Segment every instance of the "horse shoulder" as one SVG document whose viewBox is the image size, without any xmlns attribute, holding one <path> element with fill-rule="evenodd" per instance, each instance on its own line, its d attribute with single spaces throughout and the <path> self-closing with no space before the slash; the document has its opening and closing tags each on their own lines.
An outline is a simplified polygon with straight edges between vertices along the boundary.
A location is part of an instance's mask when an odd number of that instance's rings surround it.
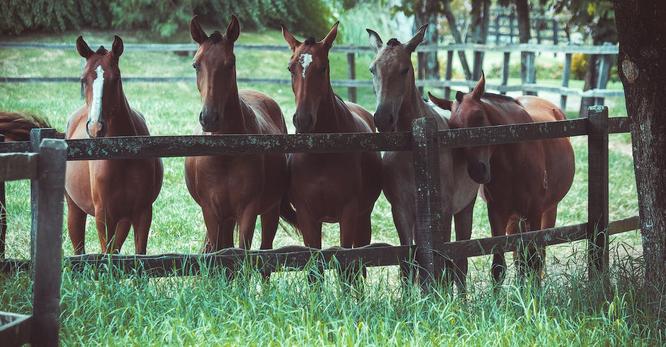
<svg viewBox="0 0 666 347">
<path fill-rule="evenodd" d="M 67 123 L 66 134 L 66 138 L 70 139 L 71 138 L 78 138 L 76 132 L 78 128 L 79 128 L 81 124 L 85 125 L 85 121 L 87 117 L 87 107 L 84 105 L 77 110 L 72 113 L 69 118 Z"/>
<path fill-rule="evenodd" d="M 137 133 L 136 135 L 150 135 L 146 122 L 145 118 L 143 114 L 137 111 L 132 109 L 130 113 L 131 120 Z"/>
</svg>

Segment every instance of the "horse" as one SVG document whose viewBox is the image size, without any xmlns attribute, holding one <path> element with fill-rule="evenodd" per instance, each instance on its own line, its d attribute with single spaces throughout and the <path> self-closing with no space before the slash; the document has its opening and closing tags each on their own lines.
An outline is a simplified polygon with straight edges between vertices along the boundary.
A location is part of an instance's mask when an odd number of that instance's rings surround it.
<svg viewBox="0 0 666 347">
<path fill-rule="evenodd" d="M 76 254 L 85 253 L 85 226 L 87 215 L 94 216 L 102 253 L 115 253 L 119 252 L 132 226 L 134 231 L 135 253 L 146 254 L 149 230 L 152 222 L 152 206 L 161 189 L 163 178 L 163 166 L 160 158 L 148 159 L 75 161 L 67 161 L 65 189 L 68 209 L 68 231 Z M 116 35 L 110 51 L 101 46 L 94 52 L 80 35 L 76 41 L 77 51 L 86 61 L 81 80 L 84 85 L 85 95 L 85 104 L 70 116 L 65 135 L 66 139 L 88 139 L 121 136 L 146 136 L 150 135 L 143 115 L 131 108 L 123 91 L 119 61 L 124 49 L 123 40 Z"/>
<path fill-rule="evenodd" d="M 469 175 L 476 182 L 483 185 L 482 196 L 486 202 L 492 235 L 497 236 L 554 227 L 556 223 L 558 203 L 565 197 L 572 184 L 575 168 L 574 151 L 568 138 L 559 138 L 492 146 L 469 147 L 464 149 Z M 565 114 L 551 102 L 535 96 L 523 96 L 516 98 L 485 92 L 485 78 L 483 74 L 471 93 L 465 94 L 458 92 L 453 102 L 430 95 L 431 101 L 439 106 L 452 112 L 450 123 L 452 128 L 463 128 L 566 120 Z M 525 277 L 528 270 L 534 273 L 537 284 L 543 275 L 545 248 L 528 245 L 525 249 L 513 254 L 520 277 Z M 494 253 L 491 273 L 496 284 L 501 284 L 505 275 L 506 265 L 503 253 Z"/>
<path fill-rule="evenodd" d="M 52 128 L 51 124 L 44 118 L 30 113 L 18 112 L 0 111 L 0 134 L 4 136 L 4 141 L 8 142 L 19 141 L 30 141 L 30 131 L 34 128 Z"/>
<path fill-rule="evenodd" d="M 239 243 L 241 248 L 250 249 L 257 217 L 261 214 L 261 249 L 271 249 L 281 215 L 292 224 L 296 221 L 286 196 L 289 175 L 286 156 L 280 153 L 246 155 L 225 155 L 190 157 L 185 160 L 186 185 L 191 195 L 201 208 L 206 227 L 206 237 L 204 252 L 210 252 L 234 246 L 233 233 L 236 223 L 239 227 Z M 251 90 L 238 90 L 236 79 L 236 61 L 233 48 L 240 34 L 240 26 L 237 18 L 233 15 L 224 35 L 217 31 L 207 35 L 194 16 L 190 23 L 191 36 L 198 45 L 193 64 L 203 105 L 199 117 L 201 128 L 205 135 L 228 134 L 286 134 L 286 126 L 282 112 L 277 103 L 267 95 Z"/>
<path fill-rule="evenodd" d="M 403 44 L 393 37 L 385 45 L 378 33 L 370 29 L 366 29 L 369 35 L 370 45 L 376 50 L 376 56 L 369 66 L 377 99 L 377 107 L 373 117 L 380 132 L 411 131 L 413 121 L 420 117 L 431 117 L 435 119 L 439 130 L 449 130 L 448 122 L 422 99 L 415 83 L 414 70 L 411 59 L 411 55 L 422 41 L 428 26 L 424 24 L 409 41 Z M 455 219 L 456 240 L 469 240 L 471 236 L 473 211 L 479 185 L 470 178 L 465 168 L 462 150 L 441 148 L 439 154 L 441 197 L 441 211 L 445 217 L 444 222 L 450 225 L 452 214 Z M 382 159 L 383 167 L 383 187 L 384 193 L 390 203 L 394 222 L 402 245 L 413 245 L 416 215 L 415 199 L 416 195 L 413 162 L 413 154 L 410 150 L 398 152 L 385 152 Z M 464 290 L 468 265 L 467 258 L 463 257 L 446 262 L 449 277 L 455 272 L 454 279 L 460 290 Z M 443 238 L 448 243 L 451 239 L 451 228 L 445 228 Z M 408 270 L 403 266 L 403 273 Z"/>
<path fill-rule="evenodd" d="M 321 248 L 322 223 L 340 223 L 340 245 L 345 248 L 361 247 L 369 244 L 371 240 L 371 213 L 375 203 L 381 192 L 382 169 L 380 155 L 376 152 L 355 152 L 351 153 L 326 153 L 322 154 L 296 153 L 291 156 L 289 164 L 291 175 L 289 195 L 297 213 L 297 228 L 302 234 L 305 247 Z M 375 126 L 371 114 L 359 105 L 344 101 L 334 93 L 330 83 L 330 69 L 328 55 L 337 34 L 338 23 L 335 24 L 323 40 L 316 42 L 313 37 L 300 42 L 282 25 L 282 33 L 292 52 L 288 65 L 296 106 L 293 120 L 297 133 L 375 133 Z"/>
</svg>

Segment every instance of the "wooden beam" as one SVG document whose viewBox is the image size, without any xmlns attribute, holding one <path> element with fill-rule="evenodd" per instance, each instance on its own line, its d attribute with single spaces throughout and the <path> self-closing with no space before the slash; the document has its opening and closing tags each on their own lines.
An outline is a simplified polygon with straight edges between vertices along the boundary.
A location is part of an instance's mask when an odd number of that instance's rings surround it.
<svg viewBox="0 0 666 347">
<path fill-rule="evenodd" d="M 35 154 L 27 153 L 0 153 L 0 181 L 9 181 L 34 178 L 36 175 L 38 164 L 38 159 Z"/>
<path fill-rule="evenodd" d="M 4 312 L 0 311 L 0 340 L 3 346 L 21 346 L 31 342 L 32 322 L 32 317 L 27 315 Z"/>
</svg>

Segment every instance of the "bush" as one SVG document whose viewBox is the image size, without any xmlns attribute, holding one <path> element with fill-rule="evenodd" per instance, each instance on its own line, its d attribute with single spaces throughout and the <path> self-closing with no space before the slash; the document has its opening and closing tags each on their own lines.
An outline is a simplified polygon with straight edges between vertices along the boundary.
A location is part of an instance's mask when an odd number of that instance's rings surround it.
<svg viewBox="0 0 666 347">
<path fill-rule="evenodd" d="M 94 0 L 38 0 L 31 2 L 20 0 L 0 1 L 0 33 L 14 35 L 29 31 L 61 31 L 84 28 L 107 29 L 149 29 L 165 38 L 181 30 L 187 30 L 189 20 L 194 13 L 200 15 L 203 21 L 217 26 L 226 27 L 232 13 L 238 16 L 244 28 L 261 29 L 268 27 L 279 27 L 280 22 L 286 25 L 293 31 L 303 33 L 309 36 L 322 36 L 329 30 L 332 15 L 327 0 L 238 0 L 234 1 L 218 0 L 181 0 L 158 2 L 147 0 L 114 0 L 110 1 Z"/>
<path fill-rule="evenodd" d="M 588 67 L 588 55 L 580 53 L 576 53 L 572 55 L 572 61 L 571 72 L 576 80 L 583 80 L 587 71 Z"/>
</svg>

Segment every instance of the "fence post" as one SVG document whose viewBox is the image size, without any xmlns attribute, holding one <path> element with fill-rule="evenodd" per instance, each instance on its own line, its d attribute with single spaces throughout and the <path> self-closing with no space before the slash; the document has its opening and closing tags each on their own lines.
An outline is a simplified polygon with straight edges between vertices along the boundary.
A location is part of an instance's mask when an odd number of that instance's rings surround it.
<svg viewBox="0 0 666 347">
<path fill-rule="evenodd" d="M 510 73 L 509 68 L 510 70 L 510 57 L 511 51 L 506 51 L 508 52 L 504 52 L 503 59 L 502 77 L 501 84 L 502 87 L 506 87 L 508 85 L 508 81 Z M 507 92 L 503 90 L 499 91 L 502 95 L 506 95 Z"/>
<path fill-rule="evenodd" d="M 513 12 L 512 11 L 509 15 L 509 27 L 510 31 L 509 35 L 510 39 L 510 43 L 513 44 L 514 42 L 514 22 L 515 16 Z"/>
<path fill-rule="evenodd" d="M 355 62 L 355 52 L 347 52 L 348 75 L 348 79 L 352 81 L 356 79 Z M 357 98 L 357 88 L 354 86 L 349 86 L 348 89 L 348 99 L 352 102 L 356 102 Z"/>
<path fill-rule="evenodd" d="M 607 228 L 609 222 L 608 179 L 608 108 L 601 106 L 590 106 L 588 110 L 588 218 L 587 226 L 588 244 L 588 273 L 590 278 L 594 278 L 605 273 L 608 268 L 609 257 Z"/>
<path fill-rule="evenodd" d="M 529 51 L 527 52 L 521 52 L 521 56 L 523 53 L 525 57 L 525 74 L 523 83 L 528 84 L 536 84 L 536 74 L 535 53 Z M 529 91 L 525 91 L 523 85 L 523 95 L 537 95 L 536 92 Z"/>
<path fill-rule="evenodd" d="M 500 15 L 497 15 L 495 18 L 494 22 L 495 32 L 495 44 L 498 45 L 500 44 Z"/>
<path fill-rule="evenodd" d="M 423 117 L 415 120 L 412 127 L 414 168 L 416 191 L 416 220 L 415 229 L 416 259 L 419 271 L 419 278 L 422 288 L 427 290 L 437 276 L 446 266 L 440 256 L 435 262 L 433 250 L 434 233 L 442 234 L 442 219 L 440 193 L 439 152 L 439 145 L 437 137 L 437 123 L 433 117 Z"/>
<path fill-rule="evenodd" d="M 452 79 L 452 67 L 453 63 L 454 51 L 452 50 L 448 50 L 447 53 L 447 64 L 445 72 L 445 82 L 450 83 Z M 444 88 L 444 98 L 449 99 L 450 99 L 451 87 L 452 86 L 448 85 Z"/>
<path fill-rule="evenodd" d="M 596 84 L 596 89 L 606 89 L 608 81 L 609 73 L 611 65 L 611 58 L 608 54 L 603 54 L 598 56 L 599 65 Z M 595 100 L 595 105 L 604 105 L 604 97 L 596 97 Z M 610 44 L 608 43 L 604 43 L 604 46 Z"/>
<path fill-rule="evenodd" d="M 553 40 L 553 44 L 558 46 L 559 42 L 559 24 L 556 19 L 552 19 Z"/>
<path fill-rule="evenodd" d="M 569 82 L 571 70 L 572 60 L 572 53 L 566 53 L 565 56 L 564 69 L 562 77 L 562 87 L 566 88 L 569 86 Z M 564 113 L 566 109 L 567 99 L 567 94 L 562 93 L 560 99 L 560 107 Z"/>
<path fill-rule="evenodd" d="M 37 203 L 37 196 L 39 189 L 40 183 L 38 179 L 33 179 L 31 182 L 31 200 L 32 222 L 30 241 L 30 254 L 33 258 L 35 249 L 35 238 L 37 222 L 37 212 L 38 208 Z M 31 152 L 40 152 L 40 145 L 43 139 L 56 137 L 57 132 L 55 129 L 47 128 L 32 128 L 30 134 Z"/>
<path fill-rule="evenodd" d="M 6 210 L 6 203 L 5 182 L 0 180 L 0 260 L 5 260 L 6 246 L 7 221 Z M 5 139 L 4 135 L 0 135 L 0 143 L 3 143 Z"/>
<path fill-rule="evenodd" d="M 38 178 L 40 183 L 37 194 L 32 197 L 36 199 L 37 208 L 35 222 L 36 231 L 35 246 L 36 252 L 32 255 L 34 283 L 33 292 L 33 324 L 32 328 L 34 338 L 32 344 L 38 346 L 57 346 L 59 342 L 59 309 L 62 260 L 62 232 L 65 170 L 66 164 L 67 146 L 64 140 L 49 140 L 44 141 L 39 151 Z"/>
<path fill-rule="evenodd" d="M 426 64 L 425 61 L 425 53 L 418 50 L 417 55 L 417 80 L 423 80 L 426 78 L 425 73 Z M 424 95 L 424 90 L 423 86 L 419 86 L 421 87 L 417 87 L 420 96 Z"/>
</svg>

